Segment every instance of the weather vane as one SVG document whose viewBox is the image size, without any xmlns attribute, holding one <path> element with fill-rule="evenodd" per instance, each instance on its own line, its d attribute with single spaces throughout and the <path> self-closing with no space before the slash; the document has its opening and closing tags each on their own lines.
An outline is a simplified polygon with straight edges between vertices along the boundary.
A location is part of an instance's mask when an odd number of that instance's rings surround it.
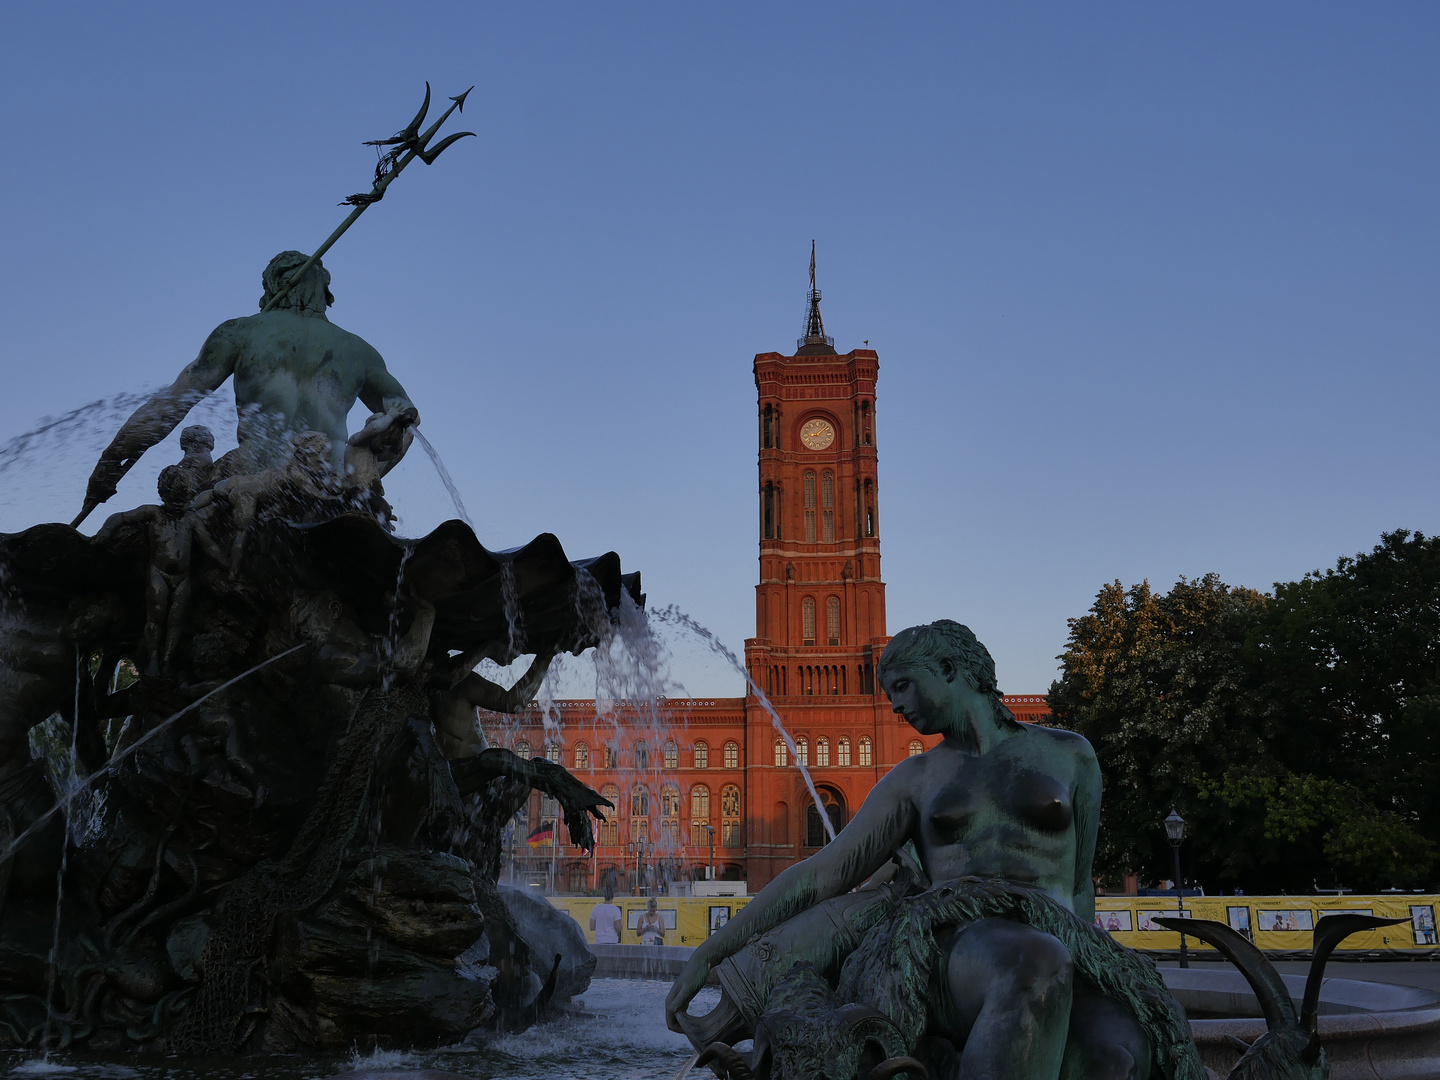
<svg viewBox="0 0 1440 1080">
<path fill-rule="evenodd" d="M 266 302 L 261 311 L 267 311 L 276 306 L 370 205 L 381 200 L 387 188 L 417 156 L 428 165 L 433 164 L 442 152 L 457 140 L 476 133 L 467 131 L 449 135 L 432 148 L 427 146 L 447 118 L 457 110 L 463 112 L 464 101 L 474 87 L 450 99 L 453 103 L 438 120 L 422 133 L 418 131 L 427 114 L 431 98 L 431 88 L 427 80 L 425 98 L 420 109 L 410 124 L 390 138 L 364 142 L 368 146 L 393 148 L 380 155 L 371 191 L 350 195 L 339 205 L 352 205 L 354 209 L 307 261 L 289 275 L 282 286 Z"/>
</svg>

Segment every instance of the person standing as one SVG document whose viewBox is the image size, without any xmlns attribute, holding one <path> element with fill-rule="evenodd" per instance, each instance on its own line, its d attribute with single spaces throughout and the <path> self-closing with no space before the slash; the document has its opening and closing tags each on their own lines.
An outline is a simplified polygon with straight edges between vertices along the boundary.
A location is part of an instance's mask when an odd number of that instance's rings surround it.
<svg viewBox="0 0 1440 1080">
<path fill-rule="evenodd" d="M 596 905 L 592 910 L 590 920 L 590 929 L 594 932 L 596 944 L 619 944 L 623 917 L 620 907 L 613 903 L 614 897 L 614 886 L 608 883 L 604 887 L 604 902 Z"/>
<path fill-rule="evenodd" d="M 637 929 L 637 933 L 642 944 L 653 945 L 663 945 L 666 928 L 662 917 L 657 909 L 657 900 L 650 898 L 647 910 L 640 918 Z"/>
</svg>

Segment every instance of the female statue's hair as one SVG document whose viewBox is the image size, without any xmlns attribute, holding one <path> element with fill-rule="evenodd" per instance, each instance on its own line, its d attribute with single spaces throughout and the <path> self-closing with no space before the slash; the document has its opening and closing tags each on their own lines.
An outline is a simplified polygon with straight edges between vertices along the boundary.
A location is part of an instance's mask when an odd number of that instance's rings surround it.
<svg viewBox="0 0 1440 1080">
<path fill-rule="evenodd" d="M 903 664 L 922 667 L 937 674 L 943 674 L 942 661 L 950 660 L 972 688 L 987 696 L 992 704 L 994 718 L 998 724 L 1023 727 L 1006 706 L 996 684 L 995 664 L 991 654 L 968 627 L 952 620 L 942 619 L 931 623 L 907 628 L 899 632 L 885 648 L 878 666 L 882 678 L 887 669 Z"/>
</svg>

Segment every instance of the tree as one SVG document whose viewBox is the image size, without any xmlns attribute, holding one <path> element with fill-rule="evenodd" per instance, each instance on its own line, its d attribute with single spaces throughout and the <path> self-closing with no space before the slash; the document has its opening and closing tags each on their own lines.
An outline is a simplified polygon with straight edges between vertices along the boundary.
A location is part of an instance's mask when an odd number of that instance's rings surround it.
<svg viewBox="0 0 1440 1080">
<path fill-rule="evenodd" d="M 1051 688 L 1050 705 L 1056 723 L 1085 735 L 1095 747 L 1106 780 L 1096 871 L 1112 882 L 1130 870 L 1152 878 L 1170 875 L 1170 854 L 1161 823 L 1173 805 L 1189 822 L 1186 853 L 1213 880 L 1238 880 L 1257 860 L 1257 854 L 1236 843 L 1237 815 L 1228 805 L 1198 798 L 1206 781 L 1253 754 L 1259 741 L 1250 704 L 1254 693 L 1244 661 L 1244 643 L 1263 612 L 1265 598 L 1251 590 L 1230 588 L 1212 574 L 1195 581 L 1182 579 L 1169 593 L 1155 594 L 1147 582 L 1127 589 L 1117 581 L 1102 588 L 1088 615 L 1071 620 L 1062 676 Z"/>
<path fill-rule="evenodd" d="M 1088 615 L 1071 621 L 1061 677 L 1050 689 L 1055 722 L 1086 735 L 1095 746 L 1107 783 L 1096 869 L 1111 878 L 1130 869 L 1154 877 L 1168 875 L 1169 857 L 1160 822 L 1173 803 L 1188 820 L 1186 851 L 1196 877 L 1211 887 L 1243 886 L 1250 891 L 1299 891 L 1340 883 L 1360 889 L 1416 886 L 1431 879 L 1440 835 L 1440 786 L 1433 781 L 1440 752 L 1440 542 L 1400 530 L 1386 535 L 1372 552 L 1340 559 L 1335 568 L 1276 585 L 1273 597 L 1223 584 L 1215 575 L 1179 583 L 1167 594 L 1154 594 L 1147 583 L 1126 590 L 1118 581 L 1101 589 Z"/>
</svg>

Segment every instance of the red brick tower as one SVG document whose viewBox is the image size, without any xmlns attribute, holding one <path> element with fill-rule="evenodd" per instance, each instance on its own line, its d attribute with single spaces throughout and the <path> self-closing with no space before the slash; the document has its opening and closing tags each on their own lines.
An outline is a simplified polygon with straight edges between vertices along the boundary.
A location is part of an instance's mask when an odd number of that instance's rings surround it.
<svg viewBox="0 0 1440 1080">
<path fill-rule="evenodd" d="M 756 636 L 746 642 L 746 663 L 752 677 L 774 704 L 802 754 L 837 826 L 847 821 L 875 781 L 908 751 L 908 741 L 875 684 L 875 664 L 886 642 L 885 591 L 880 564 L 875 398 L 878 356 L 867 348 L 839 355 L 824 330 L 812 248 L 809 304 L 804 334 L 793 356 L 761 352 L 753 360 L 759 407 L 759 562 Z M 777 746 L 771 719 L 753 693 L 746 697 L 746 765 L 747 877 L 755 889 L 819 845 L 821 824 L 797 768 Z"/>
</svg>

